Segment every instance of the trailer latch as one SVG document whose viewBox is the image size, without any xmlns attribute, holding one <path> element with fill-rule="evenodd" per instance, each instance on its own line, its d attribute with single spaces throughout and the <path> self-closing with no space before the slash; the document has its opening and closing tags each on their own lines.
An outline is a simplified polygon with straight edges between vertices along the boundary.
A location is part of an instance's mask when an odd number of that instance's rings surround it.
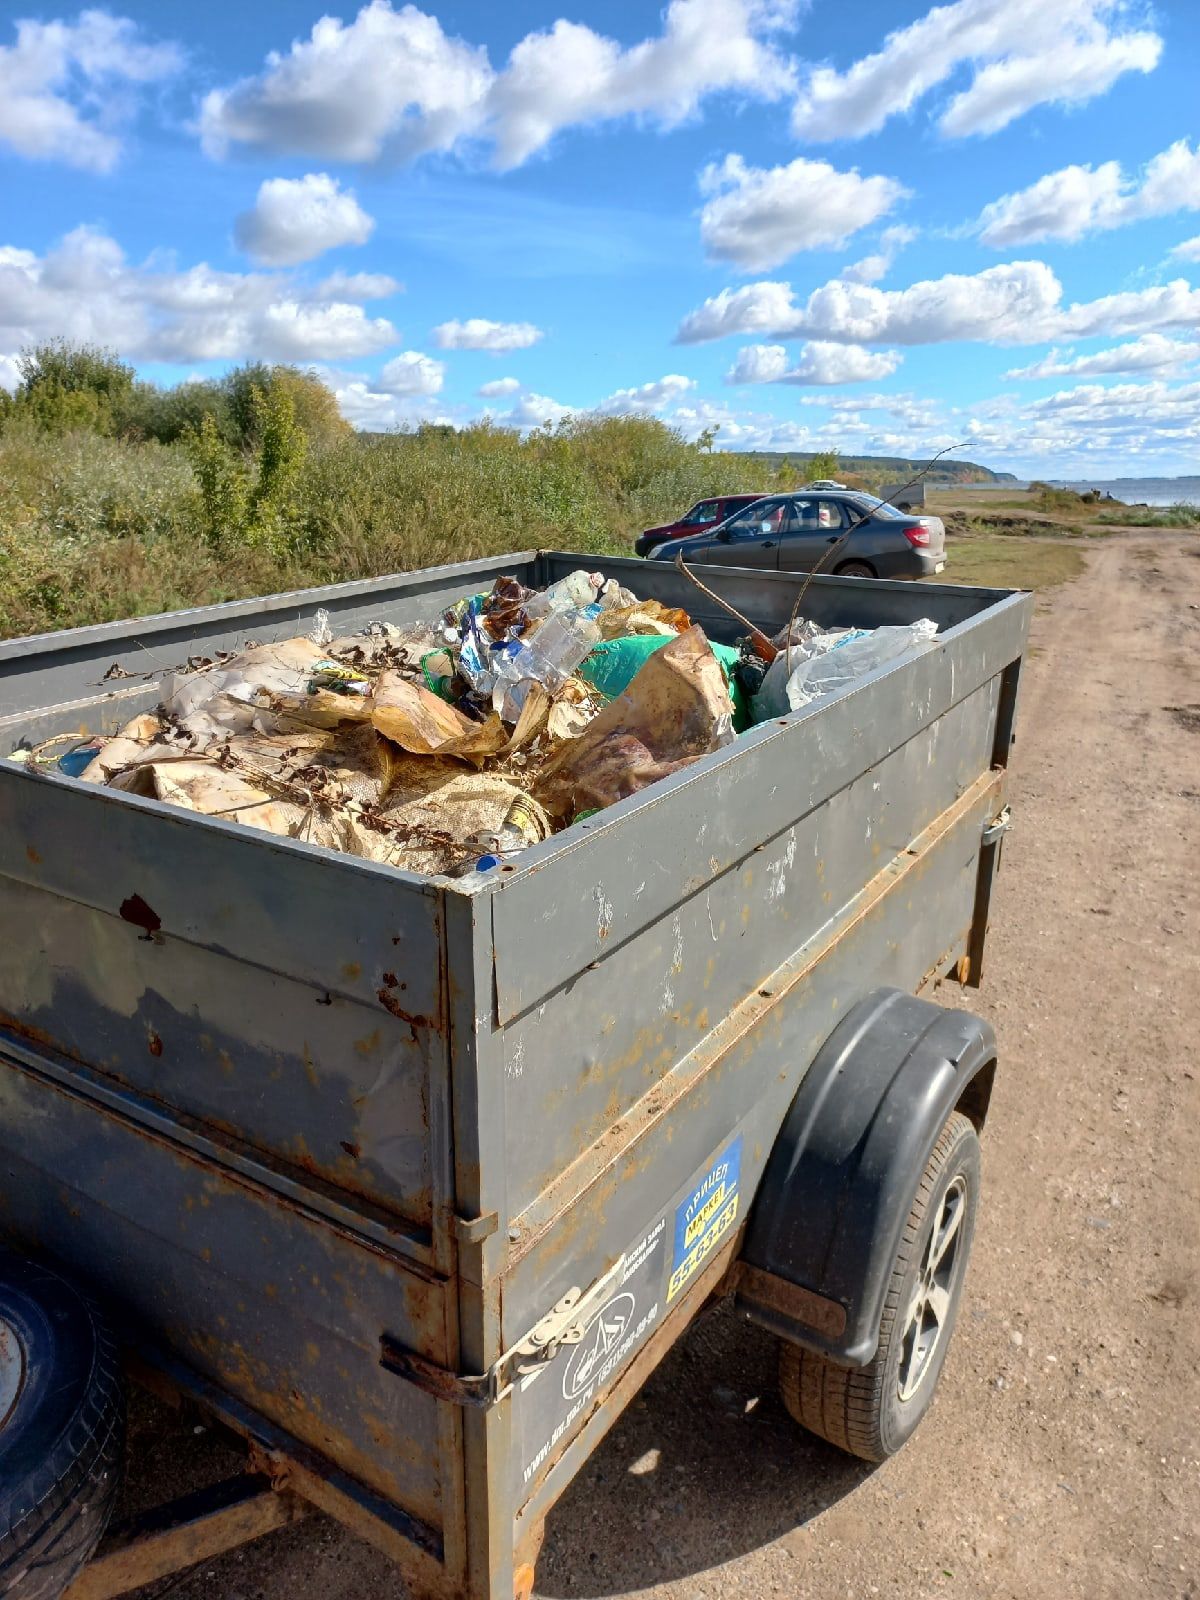
<svg viewBox="0 0 1200 1600">
<path fill-rule="evenodd" d="M 998 815 L 982 829 L 982 843 L 984 847 L 994 846 L 1010 830 L 1012 823 L 1011 808 L 1006 804 Z"/>
<path fill-rule="evenodd" d="M 555 1357 L 563 1347 L 579 1343 L 585 1335 L 593 1309 L 619 1279 L 625 1263 L 624 1254 L 586 1292 L 572 1286 L 517 1344 L 507 1350 L 485 1374 L 469 1375 L 455 1373 L 408 1349 L 387 1332 L 380 1336 L 380 1363 L 385 1369 L 407 1379 L 436 1398 L 464 1407 L 488 1409 L 507 1394 L 516 1380 L 532 1376 Z"/>
</svg>

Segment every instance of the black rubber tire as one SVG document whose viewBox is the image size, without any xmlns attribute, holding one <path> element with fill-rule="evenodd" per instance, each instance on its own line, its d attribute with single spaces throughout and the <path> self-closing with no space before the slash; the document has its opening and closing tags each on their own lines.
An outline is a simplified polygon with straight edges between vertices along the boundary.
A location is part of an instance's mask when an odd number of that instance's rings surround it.
<svg viewBox="0 0 1200 1600">
<path fill-rule="evenodd" d="M 801 1426 L 843 1450 L 871 1462 L 881 1462 L 897 1452 L 916 1429 L 932 1402 L 954 1329 L 974 1231 L 980 1188 L 980 1147 L 974 1128 L 966 1116 L 954 1111 L 944 1125 L 915 1193 L 886 1293 L 876 1356 L 866 1368 L 850 1368 L 816 1352 L 781 1341 L 779 1373 L 780 1392 L 786 1409 Z M 944 1196 L 959 1176 L 965 1181 L 965 1201 L 946 1321 L 912 1395 L 901 1399 L 898 1376 L 903 1349 L 902 1315 L 909 1307 L 927 1247 Z"/>
<path fill-rule="evenodd" d="M 842 563 L 835 570 L 835 575 L 852 577 L 875 578 L 877 574 L 874 569 L 867 562 L 855 560 Z"/>
<path fill-rule="evenodd" d="M 6 1600 L 56 1600 L 90 1557 L 108 1521 L 119 1485 L 124 1442 L 125 1408 L 123 1386 L 115 1342 L 93 1302 L 62 1277 L 44 1267 L 0 1251 L 0 1336 L 19 1351 L 15 1395 L 0 1422 L 0 1595 Z"/>
</svg>

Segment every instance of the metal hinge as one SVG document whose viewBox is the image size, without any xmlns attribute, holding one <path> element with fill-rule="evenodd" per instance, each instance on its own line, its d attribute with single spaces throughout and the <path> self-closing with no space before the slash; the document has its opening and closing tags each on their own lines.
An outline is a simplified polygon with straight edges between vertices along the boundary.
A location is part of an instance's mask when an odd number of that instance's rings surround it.
<svg viewBox="0 0 1200 1600">
<path fill-rule="evenodd" d="M 993 846 L 1010 830 L 1012 823 L 1011 808 L 1006 804 L 1001 812 L 984 827 L 982 833 L 982 843 L 984 847 Z"/>
<path fill-rule="evenodd" d="M 518 1378 L 530 1377 L 555 1358 L 562 1348 L 582 1341 L 593 1310 L 618 1280 L 626 1262 L 623 1255 L 585 1292 L 573 1286 L 539 1321 L 484 1374 L 472 1375 L 453 1373 L 405 1347 L 389 1333 L 380 1336 L 380 1363 L 385 1369 L 407 1379 L 436 1398 L 464 1407 L 487 1409 L 506 1395 Z"/>
</svg>

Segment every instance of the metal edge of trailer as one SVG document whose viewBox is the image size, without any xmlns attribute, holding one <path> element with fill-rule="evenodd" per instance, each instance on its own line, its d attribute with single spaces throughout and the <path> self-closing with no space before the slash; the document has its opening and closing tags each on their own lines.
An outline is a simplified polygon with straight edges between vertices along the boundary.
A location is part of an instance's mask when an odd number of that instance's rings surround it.
<svg viewBox="0 0 1200 1600">
<path fill-rule="evenodd" d="M 495 980 L 498 1020 L 503 1023 L 522 1013 L 667 910 L 688 888 L 663 871 L 649 877 L 639 895 L 626 835 L 632 818 L 656 812 L 659 828 L 670 838 L 672 820 L 682 824 L 690 795 L 720 769 L 730 782 L 723 806 L 706 818 L 706 878 L 727 869 L 744 853 L 743 838 L 768 839 L 829 800 L 862 772 L 859 706 L 868 706 L 875 716 L 881 684 L 888 683 L 893 715 L 888 725 L 885 755 L 944 714 L 947 709 L 1021 658 L 1031 604 L 1026 595 L 1007 595 L 987 612 L 940 635 L 918 657 L 885 664 L 857 682 L 850 692 L 750 729 L 733 744 L 700 759 L 675 774 L 526 851 L 503 878 L 488 878 L 471 887 L 496 900 Z M 598 886 L 598 914 L 589 920 L 579 916 L 577 903 L 555 899 L 540 875 L 570 854 L 579 857 L 576 872 Z M 802 727 L 813 732 L 820 756 L 797 785 L 764 780 L 764 767 L 785 766 Z M 536 962 L 530 959 L 528 937 L 536 937 Z M 948 659 L 949 673 L 938 673 L 942 657 Z"/>
<path fill-rule="evenodd" d="M 61 630 L 0 639 L 0 662 L 26 659 L 29 655 L 96 646 L 108 646 L 132 635 L 196 632 L 205 623 L 215 624 L 303 610 L 362 599 L 385 602 L 388 596 L 420 593 L 445 586 L 446 582 L 477 577 L 515 563 L 524 564 L 536 559 L 538 551 L 530 549 L 488 557 L 302 589 L 286 591 Z"/>
</svg>

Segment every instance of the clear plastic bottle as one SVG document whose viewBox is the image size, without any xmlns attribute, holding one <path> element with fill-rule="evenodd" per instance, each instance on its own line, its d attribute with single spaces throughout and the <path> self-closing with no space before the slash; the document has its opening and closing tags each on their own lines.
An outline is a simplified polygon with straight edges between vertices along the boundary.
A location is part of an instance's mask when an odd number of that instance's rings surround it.
<svg viewBox="0 0 1200 1600">
<path fill-rule="evenodd" d="M 552 694 L 560 689 L 600 639 L 600 630 L 594 619 L 581 609 L 552 613 L 517 651 L 499 664 L 493 694 L 493 706 L 505 721 L 516 722 L 532 682 L 540 683 Z"/>
</svg>

